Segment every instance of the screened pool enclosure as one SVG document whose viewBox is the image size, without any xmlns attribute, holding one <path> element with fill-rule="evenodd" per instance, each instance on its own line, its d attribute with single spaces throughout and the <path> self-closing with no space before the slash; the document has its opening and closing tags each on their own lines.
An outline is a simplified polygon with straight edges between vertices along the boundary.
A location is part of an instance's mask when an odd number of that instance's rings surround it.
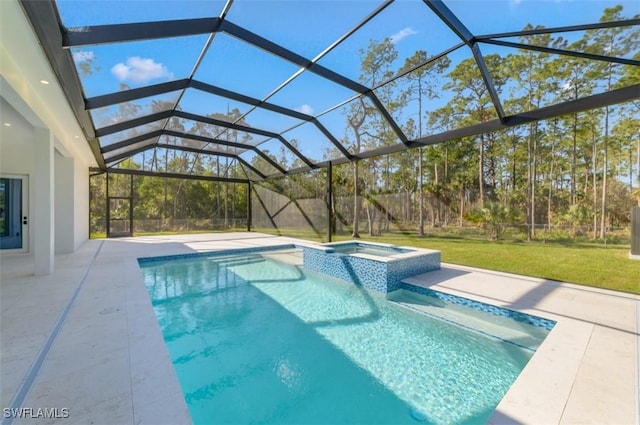
<svg viewBox="0 0 640 425">
<path fill-rule="evenodd" d="M 148 1 L 98 2 L 63 0 L 21 2 L 99 165 L 91 171 L 91 232 L 117 236 L 148 232 L 252 228 L 327 240 L 335 233 L 378 233 L 391 229 L 424 233 L 424 227 L 462 224 L 475 207 L 497 202 L 519 209 L 522 223 L 533 226 L 552 221 L 578 204 L 596 208 L 596 220 L 609 223 L 626 219 L 615 215 L 613 203 L 604 200 L 620 181 L 629 196 L 640 173 L 639 105 L 640 89 L 640 11 L 636 2 L 570 2 L 488 1 Z"/>
</svg>

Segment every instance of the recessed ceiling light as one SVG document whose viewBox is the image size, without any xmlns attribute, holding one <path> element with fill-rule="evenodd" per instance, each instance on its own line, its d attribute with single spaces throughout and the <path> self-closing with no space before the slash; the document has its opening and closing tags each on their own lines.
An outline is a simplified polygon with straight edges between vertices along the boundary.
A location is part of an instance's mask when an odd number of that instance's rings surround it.
<svg viewBox="0 0 640 425">
<path fill-rule="evenodd" d="M 6 123 L 5 121 L 4 126 L 9 127 L 11 126 L 11 124 L 7 122 Z"/>
<path fill-rule="evenodd" d="M 74 137 L 75 139 L 79 139 L 80 137 L 76 135 Z"/>
<path fill-rule="evenodd" d="M 40 80 L 40 83 L 44 85 L 48 85 L 50 84 L 49 81 L 42 79 L 44 80 Z"/>
</svg>

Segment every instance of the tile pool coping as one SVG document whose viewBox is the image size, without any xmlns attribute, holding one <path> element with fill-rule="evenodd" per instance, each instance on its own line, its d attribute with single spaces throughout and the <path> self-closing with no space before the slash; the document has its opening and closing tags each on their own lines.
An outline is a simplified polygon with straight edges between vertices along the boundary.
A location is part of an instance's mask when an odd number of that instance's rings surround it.
<svg viewBox="0 0 640 425">
<path fill-rule="evenodd" d="M 425 254 L 437 253 L 441 252 L 437 250 L 414 247 L 394 245 L 385 243 L 353 240 L 327 243 L 307 243 L 298 245 L 301 248 L 306 247 L 326 252 L 327 253 L 335 253 L 335 246 L 355 244 L 369 245 L 374 247 L 389 248 L 396 248 L 408 251 L 406 252 L 400 252 L 385 256 L 381 256 L 364 253 L 357 253 L 347 254 L 350 256 L 358 258 L 368 259 L 383 263 L 392 263 L 397 261 L 419 257 Z"/>
<path fill-rule="evenodd" d="M 491 314 L 496 316 L 508 318 L 518 322 L 525 323 L 551 331 L 556 324 L 557 321 L 526 313 L 498 306 L 483 302 L 475 301 L 471 299 L 411 284 L 403 282 L 400 289 L 404 289 L 415 293 L 437 298 L 443 301 L 464 306 L 475 310 Z"/>
<path fill-rule="evenodd" d="M 179 260 L 186 260 L 200 258 L 220 257 L 263 252 L 286 250 L 296 249 L 298 247 L 294 244 L 290 244 L 286 245 L 280 245 L 245 248 L 239 248 L 226 250 L 206 251 L 195 253 L 146 257 L 140 257 L 136 259 L 141 266 L 146 266 L 151 264 L 167 262 Z"/>
</svg>

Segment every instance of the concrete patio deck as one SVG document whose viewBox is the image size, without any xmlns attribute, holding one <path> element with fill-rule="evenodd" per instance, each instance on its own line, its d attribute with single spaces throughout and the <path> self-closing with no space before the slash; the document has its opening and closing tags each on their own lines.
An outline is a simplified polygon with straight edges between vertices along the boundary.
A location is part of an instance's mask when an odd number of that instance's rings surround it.
<svg viewBox="0 0 640 425">
<path fill-rule="evenodd" d="M 88 241 L 74 254 L 56 256 L 55 274 L 35 278 L 31 257 L 6 255 L 0 258 L 0 403 L 3 409 L 13 407 L 32 408 L 35 415 L 38 408 L 58 408 L 60 418 L 8 418 L 4 410 L 2 423 L 65 424 L 189 424 L 191 420 L 138 267 L 137 258 L 214 250 L 307 242 L 251 232 L 143 237 Z M 442 269 L 411 278 L 411 283 L 553 319 L 558 323 L 496 409 L 489 423 L 571 424 L 638 424 L 640 296 L 465 267 L 443 264 Z"/>
</svg>

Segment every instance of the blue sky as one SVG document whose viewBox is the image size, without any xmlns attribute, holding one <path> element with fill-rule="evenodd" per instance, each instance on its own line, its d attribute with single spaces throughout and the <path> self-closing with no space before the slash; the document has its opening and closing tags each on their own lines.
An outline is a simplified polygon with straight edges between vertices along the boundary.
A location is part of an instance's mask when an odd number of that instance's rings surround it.
<svg viewBox="0 0 640 425">
<path fill-rule="evenodd" d="M 236 0 L 227 16 L 228 20 L 310 59 L 317 55 L 376 8 L 381 2 L 371 0 L 345 1 L 290 0 L 286 1 Z M 121 84 L 135 87 L 188 77 L 208 35 L 99 46 L 88 46 L 72 52 L 77 63 L 93 59 L 94 74 L 82 78 L 86 96 L 90 97 L 119 90 Z M 390 36 L 399 54 L 396 69 L 419 48 L 434 55 L 458 43 L 457 37 L 445 27 L 421 1 L 400 0 L 392 4 L 355 34 L 320 60 L 319 64 L 358 81 L 360 63 L 359 50 L 366 48 L 370 39 L 380 40 Z M 501 1 L 455 0 L 444 2 L 474 34 L 483 34 L 521 30 L 527 23 L 552 27 L 597 22 L 605 7 L 623 4 L 625 18 L 640 13 L 640 1 L 555 0 L 509 0 Z M 262 99 L 299 69 L 296 65 L 283 61 L 223 33 L 219 32 L 195 75 L 196 79 Z M 196 18 L 218 16 L 225 2 L 219 1 L 97 1 L 57 0 L 63 22 L 68 27 L 144 21 Z M 309 73 L 304 73 L 268 101 L 314 115 L 352 96 L 354 92 Z M 199 113 L 224 112 L 229 108 L 238 107 L 243 112 L 247 107 L 222 98 L 187 91 L 182 103 L 184 109 Z M 295 124 L 289 119 L 262 112 L 246 118 L 252 125 L 279 132 Z M 295 130 L 296 137 L 312 137 L 315 146 L 329 143 L 322 136 Z M 467 48 L 451 56 L 454 65 L 471 54 Z M 333 122 L 327 116 L 325 124 L 338 134 L 343 123 Z M 100 112 L 107 122 L 113 113 L 112 109 Z M 93 114 L 98 127 L 105 124 L 98 114 Z M 177 93 L 159 97 L 168 100 L 175 100 Z M 442 105 L 443 99 L 432 103 L 431 109 Z M 149 102 L 140 102 L 144 109 Z"/>
</svg>

